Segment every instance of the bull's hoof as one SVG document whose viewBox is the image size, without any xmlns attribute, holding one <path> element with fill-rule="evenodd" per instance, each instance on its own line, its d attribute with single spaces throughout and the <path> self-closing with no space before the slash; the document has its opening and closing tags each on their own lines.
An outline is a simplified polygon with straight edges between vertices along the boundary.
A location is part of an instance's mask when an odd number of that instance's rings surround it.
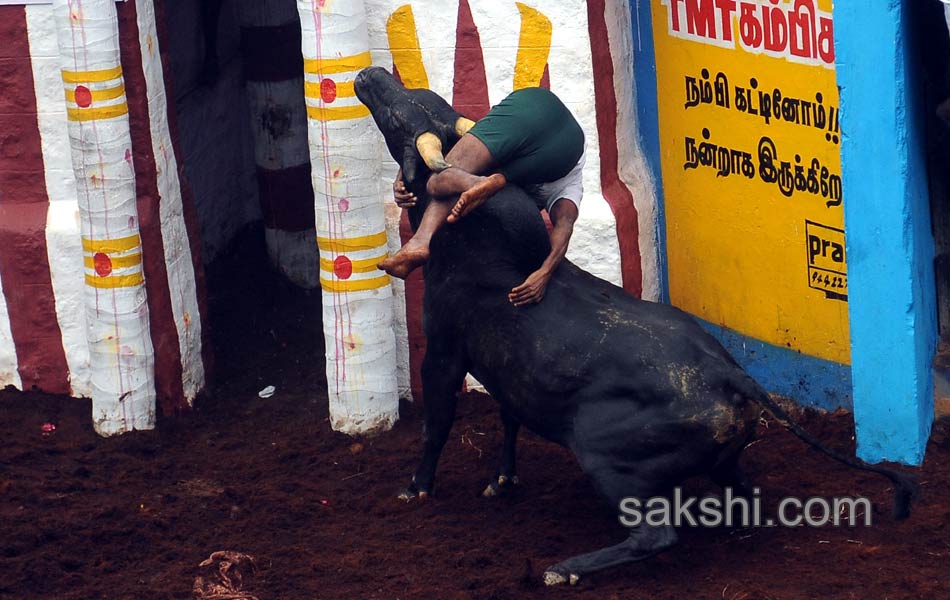
<svg viewBox="0 0 950 600">
<path fill-rule="evenodd" d="M 568 582 L 572 587 L 579 582 L 580 578 L 577 574 L 572 573 L 562 574 L 556 570 L 557 567 L 551 567 L 544 573 L 543 578 L 545 585 L 549 586 L 560 585 Z"/>
<path fill-rule="evenodd" d="M 398 499 L 408 502 L 416 499 L 421 500 L 427 499 L 429 495 L 428 491 L 419 489 L 413 481 L 409 486 L 398 495 Z"/>
<path fill-rule="evenodd" d="M 482 492 L 482 496 L 487 498 L 499 496 L 504 494 L 512 489 L 520 483 L 520 478 L 516 475 L 509 477 L 505 475 L 499 475 L 496 480 L 492 481 Z"/>
</svg>

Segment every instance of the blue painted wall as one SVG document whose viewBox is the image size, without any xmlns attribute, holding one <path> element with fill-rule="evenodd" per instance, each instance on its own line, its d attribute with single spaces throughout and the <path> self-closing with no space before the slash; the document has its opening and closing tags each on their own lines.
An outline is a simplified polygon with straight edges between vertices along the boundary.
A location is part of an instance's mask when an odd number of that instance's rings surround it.
<svg viewBox="0 0 950 600">
<path fill-rule="evenodd" d="M 936 343 L 936 317 L 933 260 L 934 246 L 931 234 L 920 101 L 908 41 L 914 39 L 907 29 L 910 0 L 871 3 L 861 0 L 842 0 L 835 7 L 837 71 L 842 103 L 844 201 L 849 271 L 852 363 L 858 455 L 866 461 L 894 460 L 917 465 L 922 461 L 933 417 L 933 378 L 931 365 Z"/>
</svg>

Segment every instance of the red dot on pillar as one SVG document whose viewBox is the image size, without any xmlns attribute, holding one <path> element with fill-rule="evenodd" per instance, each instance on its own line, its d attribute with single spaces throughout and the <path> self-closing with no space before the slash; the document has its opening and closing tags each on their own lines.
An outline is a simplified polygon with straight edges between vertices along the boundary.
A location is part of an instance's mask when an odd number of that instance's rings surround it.
<svg viewBox="0 0 950 600">
<path fill-rule="evenodd" d="M 337 98 L 337 87 L 334 81 L 328 78 L 323 78 L 320 85 L 321 96 L 322 100 L 327 103 L 332 103 Z"/>
<path fill-rule="evenodd" d="M 340 279 L 347 279 L 352 275 L 353 267 L 351 260 L 347 257 L 343 255 L 339 255 L 334 261 L 334 274 Z"/>
<path fill-rule="evenodd" d="M 85 108 L 90 106 L 92 102 L 92 95 L 90 90 L 86 86 L 78 85 L 75 90 L 75 98 L 76 104 L 80 107 Z"/>
<path fill-rule="evenodd" d="M 343 198 L 339 200 L 338 205 L 339 210 L 344 213 L 348 211 L 350 207 L 350 204 L 347 198 Z"/>
<path fill-rule="evenodd" d="M 94 270 L 101 277 L 109 276 L 112 272 L 113 268 L 110 257 L 103 253 L 96 253 L 93 258 Z"/>
</svg>

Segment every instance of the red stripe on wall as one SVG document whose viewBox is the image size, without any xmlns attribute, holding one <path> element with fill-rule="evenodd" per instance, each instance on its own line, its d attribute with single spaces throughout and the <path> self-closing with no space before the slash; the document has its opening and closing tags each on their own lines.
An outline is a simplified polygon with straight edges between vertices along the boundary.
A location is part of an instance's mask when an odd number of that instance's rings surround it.
<svg viewBox="0 0 950 600">
<path fill-rule="evenodd" d="M 479 33 L 474 21 L 468 0 L 461 0 L 459 4 L 456 37 L 456 50 L 454 66 L 453 108 L 470 119 L 477 120 L 485 116 L 490 109 L 487 79 Z"/>
<path fill-rule="evenodd" d="M 303 77 L 303 60 L 301 46 L 301 30 L 299 20 L 295 19 L 292 23 L 276 26 L 241 27 L 241 46 L 245 77 L 248 81 L 281 81 Z"/>
<path fill-rule="evenodd" d="M 160 219 L 160 201 L 157 180 L 157 170 L 152 145 L 146 81 L 144 76 L 135 1 L 117 4 L 122 65 L 128 99 L 139 222 L 143 248 L 143 262 L 148 300 L 151 336 L 155 353 L 155 376 L 157 401 L 164 415 L 174 414 L 189 409 L 183 390 L 181 356 L 178 335 L 171 304 Z"/>
<path fill-rule="evenodd" d="M 618 168 L 617 117 L 617 101 L 614 86 L 614 71 L 605 16 L 605 0 L 588 0 L 589 34 L 593 60 L 595 103 L 601 165 L 601 181 L 602 193 L 612 210 L 616 221 L 621 258 L 621 270 L 624 289 L 638 297 L 642 294 L 642 270 L 640 249 L 638 216 L 630 190 L 620 178 Z"/>
<path fill-rule="evenodd" d="M 9 313 L 11 331 L 17 356 L 20 377 L 24 389 L 38 388 L 51 393 L 70 393 L 69 376 L 61 333 L 56 315 L 45 233 L 49 200 L 47 194 L 27 31 L 25 9 L 21 6 L 1 6 L 0 11 L 0 99 L 0 278 Z"/>
<path fill-rule="evenodd" d="M 159 41 L 159 50 L 162 62 L 166 93 L 168 122 L 174 153 L 177 159 L 179 183 L 181 188 L 184 218 L 189 241 L 195 278 L 201 327 L 202 358 L 204 365 L 206 385 L 213 377 L 214 356 L 210 337 L 211 325 L 209 321 L 207 303 L 207 292 L 204 267 L 202 259 L 201 233 L 194 196 L 186 178 L 177 120 L 177 113 L 173 101 L 175 97 L 171 69 L 170 58 L 166 49 L 169 43 L 168 39 L 167 22 L 165 16 L 165 0 L 154 0 L 153 4 L 156 12 L 156 24 Z"/>
</svg>

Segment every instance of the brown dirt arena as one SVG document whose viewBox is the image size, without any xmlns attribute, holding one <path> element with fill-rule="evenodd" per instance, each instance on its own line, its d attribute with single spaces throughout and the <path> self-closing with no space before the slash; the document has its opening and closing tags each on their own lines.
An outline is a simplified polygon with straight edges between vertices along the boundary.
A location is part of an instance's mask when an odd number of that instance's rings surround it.
<svg viewBox="0 0 950 600">
<path fill-rule="evenodd" d="M 655 559 L 591 576 L 573 588 L 544 588 L 539 581 L 545 567 L 571 555 L 620 541 L 624 535 L 612 511 L 593 493 L 569 453 L 526 432 L 521 435 L 520 475 L 524 484 L 510 496 L 491 500 L 478 496 L 496 467 L 502 428 L 490 397 L 466 393 L 440 466 L 435 498 L 406 505 L 395 497 L 414 469 L 419 451 L 420 415 L 410 406 L 393 432 L 360 443 L 331 431 L 327 419 L 318 296 L 285 289 L 261 268 L 240 267 L 212 273 L 218 384 L 194 415 L 162 421 L 157 431 L 101 440 L 91 431 L 89 402 L 31 393 L 0 392 L 0 598 L 93 600 L 191 598 L 199 563 L 218 550 L 240 551 L 256 558 L 257 574 L 245 581 L 245 590 L 262 599 L 519 599 L 524 598 L 789 600 L 950 598 L 947 567 L 950 556 L 950 427 L 937 423 L 924 468 L 918 473 L 923 495 L 909 521 L 891 520 L 889 481 L 840 467 L 772 423 L 762 423 L 760 440 L 747 450 L 743 464 L 754 483 L 762 487 L 765 510 L 772 515 L 781 496 L 869 496 L 874 504 L 874 527 L 853 529 L 681 529 L 681 545 Z M 850 452 L 853 445 L 850 415 L 802 415 L 806 427 L 831 445 Z M 719 492 L 703 479 L 688 483 L 690 493 Z M 270 383 L 278 388 L 275 397 L 262 401 L 256 392 Z M 45 437 L 40 427 L 51 421 L 57 428 Z"/>
</svg>

